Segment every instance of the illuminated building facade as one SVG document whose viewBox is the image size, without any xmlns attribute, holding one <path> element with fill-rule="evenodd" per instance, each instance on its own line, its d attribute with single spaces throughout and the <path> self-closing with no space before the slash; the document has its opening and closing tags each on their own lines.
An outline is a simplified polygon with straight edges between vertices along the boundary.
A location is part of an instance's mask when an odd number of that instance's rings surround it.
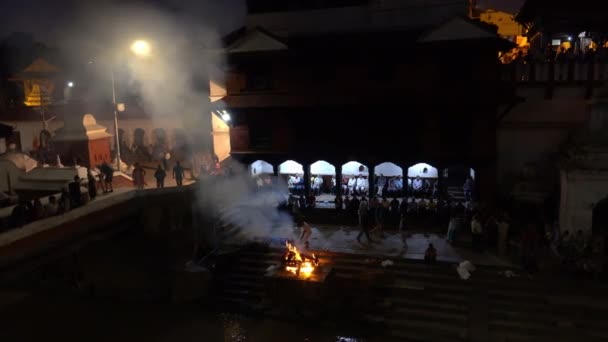
<svg viewBox="0 0 608 342">
<path fill-rule="evenodd" d="M 404 169 L 419 162 L 426 162 L 442 170 L 458 165 L 467 171 L 458 179 L 456 171 L 447 173 L 444 181 L 461 187 L 470 167 L 476 171 L 479 190 L 489 198 L 493 196 L 496 168 L 496 108 L 507 92 L 501 88 L 497 52 L 513 47 L 487 25 L 467 19 L 468 1 L 456 6 L 454 2 L 437 0 L 433 6 L 406 6 L 400 1 L 372 2 L 362 1 L 342 6 L 330 1 L 316 8 L 272 7 L 268 1 L 249 1 L 250 14 L 245 27 L 226 37 L 224 52 L 228 61 L 225 77 L 225 95 L 212 102 L 219 114 L 226 110 L 231 116 L 230 142 L 231 157 L 249 164 L 262 159 L 273 165 L 275 172 L 282 161 L 293 160 L 301 164 L 305 175 L 310 174 L 310 165 L 320 159 L 339 166 L 354 160 L 371 167 L 390 160 Z"/>
</svg>

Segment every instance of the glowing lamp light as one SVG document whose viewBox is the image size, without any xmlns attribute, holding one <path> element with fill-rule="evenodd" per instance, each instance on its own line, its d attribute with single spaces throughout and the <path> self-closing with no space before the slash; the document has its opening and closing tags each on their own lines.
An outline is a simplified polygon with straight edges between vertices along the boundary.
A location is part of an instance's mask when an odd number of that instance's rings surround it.
<svg viewBox="0 0 608 342">
<path fill-rule="evenodd" d="M 572 37 L 568 37 L 568 41 L 572 41 Z"/>
<path fill-rule="evenodd" d="M 225 111 L 223 111 L 221 115 L 222 120 L 226 121 L 226 122 L 231 120 L 231 118 L 229 114 Z"/>
<path fill-rule="evenodd" d="M 71 81 L 67 83 L 67 86 L 71 88 L 72 87 L 74 86 L 74 83 Z"/>
<path fill-rule="evenodd" d="M 142 56 L 145 57 L 150 56 L 151 52 L 151 47 L 149 43 L 147 41 L 143 40 L 137 40 L 132 43 L 130 48 L 133 53 L 138 56 Z"/>
</svg>

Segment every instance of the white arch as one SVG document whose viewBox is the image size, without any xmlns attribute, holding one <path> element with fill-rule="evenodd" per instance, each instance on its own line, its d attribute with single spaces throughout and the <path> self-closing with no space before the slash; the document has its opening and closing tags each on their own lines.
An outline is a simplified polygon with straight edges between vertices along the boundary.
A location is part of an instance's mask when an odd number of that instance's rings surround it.
<svg viewBox="0 0 608 342">
<path fill-rule="evenodd" d="M 383 175 L 389 177 L 399 176 L 403 176 L 403 169 L 397 165 L 393 163 L 389 162 L 385 162 L 376 166 L 374 170 L 376 176 L 377 175 Z"/>
<path fill-rule="evenodd" d="M 434 178 L 438 178 L 438 170 L 434 167 L 426 163 L 418 163 L 408 168 L 408 177 Z"/>
<path fill-rule="evenodd" d="M 302 174 L 304 173 L 303 166 L 300 164 L 292 160 L 289 160 L 279 165 L 279 173 L 282 174 Z"/>
<path fill-rule="evenodd" d="M 274 174 L 274 168 L 271 164 L 267 162 L 262 160 L 259 160 L 252 163 L 250 169 L 252 176 L 258 175 L 261 174 Z"/>
<path fill-rule="evenodd" d="M 368 170 L 367 166 L 355 161 L 352 161 L 347 163 L 342 166 L 342 174 L 345 175 L 350 175 L 348 176 L 357 175 L 368 176 L 368 174 L 369 170 Z"/>
<path fill-rule="evenodd" d="M 314 175 L 334 175 L 336 174 L 336 170 L 334 166 L 326 161 L 321 160 L 311 164 L 311 174 Z"/>
</svg>

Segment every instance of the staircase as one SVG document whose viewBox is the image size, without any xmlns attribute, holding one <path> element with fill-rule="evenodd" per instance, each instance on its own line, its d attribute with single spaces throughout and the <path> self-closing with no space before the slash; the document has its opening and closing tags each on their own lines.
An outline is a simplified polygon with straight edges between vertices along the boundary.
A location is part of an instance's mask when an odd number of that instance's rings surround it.
<svg viewBox="0 0 608 342">
<path fill-rule="evenodd" d="M 465 202 L 466 198 L 463 190 L 462 187 L 452 186 L 448 186 L 447 189 L 448 196 L 453 200 L 459 202 Z"/>
<path fill-rule="evenodd" d="M 381 336 L 382 341 L 472 341 L 480 340 L 503 341 L 573 341 L 573 336 L 582 341 L 608 341 L 608 325 L 604 324 L 608 311 L 608 303 L 588 306 L 593 297 L 588 290 L 582 295 L 585 299 L 573 300 L 565 304 L 551 301 L 570 296 L 573 289 L 557 289 L 558 285 L 550 280 L 530 280 L 525 277 L 506 278 L 502 268 L 479 267 L 467 282 L 460 279 L 455 270 L 455 265 L 442 263 L 431 266 L 412 260 L 394 260 L 394 265 L 383 268 L 378 264 L 383 260 L 367 256 L 323 252 L 316 254 L 322 263 L 331 263 L 335 272 L 330 300 L 316 308 L 323 313 L 315 320 L 334 322 L 342 317 L 352 329 L 362 326 L 361 335 Z M 265 248 L 247 248 L 229 256 L 231 261 L 224 264 L 234 266 L 219 277 L 216 289 L 217 304 L 221 307 L 282 319 L 290 316 L 276 309 L 276 305 L 271 303 L 265 289 L 264 275 L 268 267 L 279 263 L 283 255 L 283 249 Z M 606 290 L 597 284 L 599 296 Z"/>
</svg>

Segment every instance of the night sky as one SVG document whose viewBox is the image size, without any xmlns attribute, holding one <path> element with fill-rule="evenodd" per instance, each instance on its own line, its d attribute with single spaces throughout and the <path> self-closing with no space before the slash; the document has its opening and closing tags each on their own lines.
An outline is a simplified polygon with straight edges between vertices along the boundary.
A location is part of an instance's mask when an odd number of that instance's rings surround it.
<svg viewBox="0 0 608 342">
<path fill-rule="evenodd" d="M 198 19 L 204 20 L 206 24 L 217 29 L 221 34 L 225 34 L 242 25 L 246 11 L 245 0 L 116 0 L 21 0 L 17 1 L 0 1 L 0 38 L 16 31 L 34 33 L 36 38 L 51 43 L 58 38 L 63 30 L 78 29 L 70 26 L 70 22 L 79 12 L 79 8 L 84 3 L 99 3 L 103 1 L 111 2 L 140 3 L 151 4 L 162 9 L 181 11 Z M 479 0 L 480 8 L 493 8 L 516 12 L 524 0 Z"/>
</svg>

